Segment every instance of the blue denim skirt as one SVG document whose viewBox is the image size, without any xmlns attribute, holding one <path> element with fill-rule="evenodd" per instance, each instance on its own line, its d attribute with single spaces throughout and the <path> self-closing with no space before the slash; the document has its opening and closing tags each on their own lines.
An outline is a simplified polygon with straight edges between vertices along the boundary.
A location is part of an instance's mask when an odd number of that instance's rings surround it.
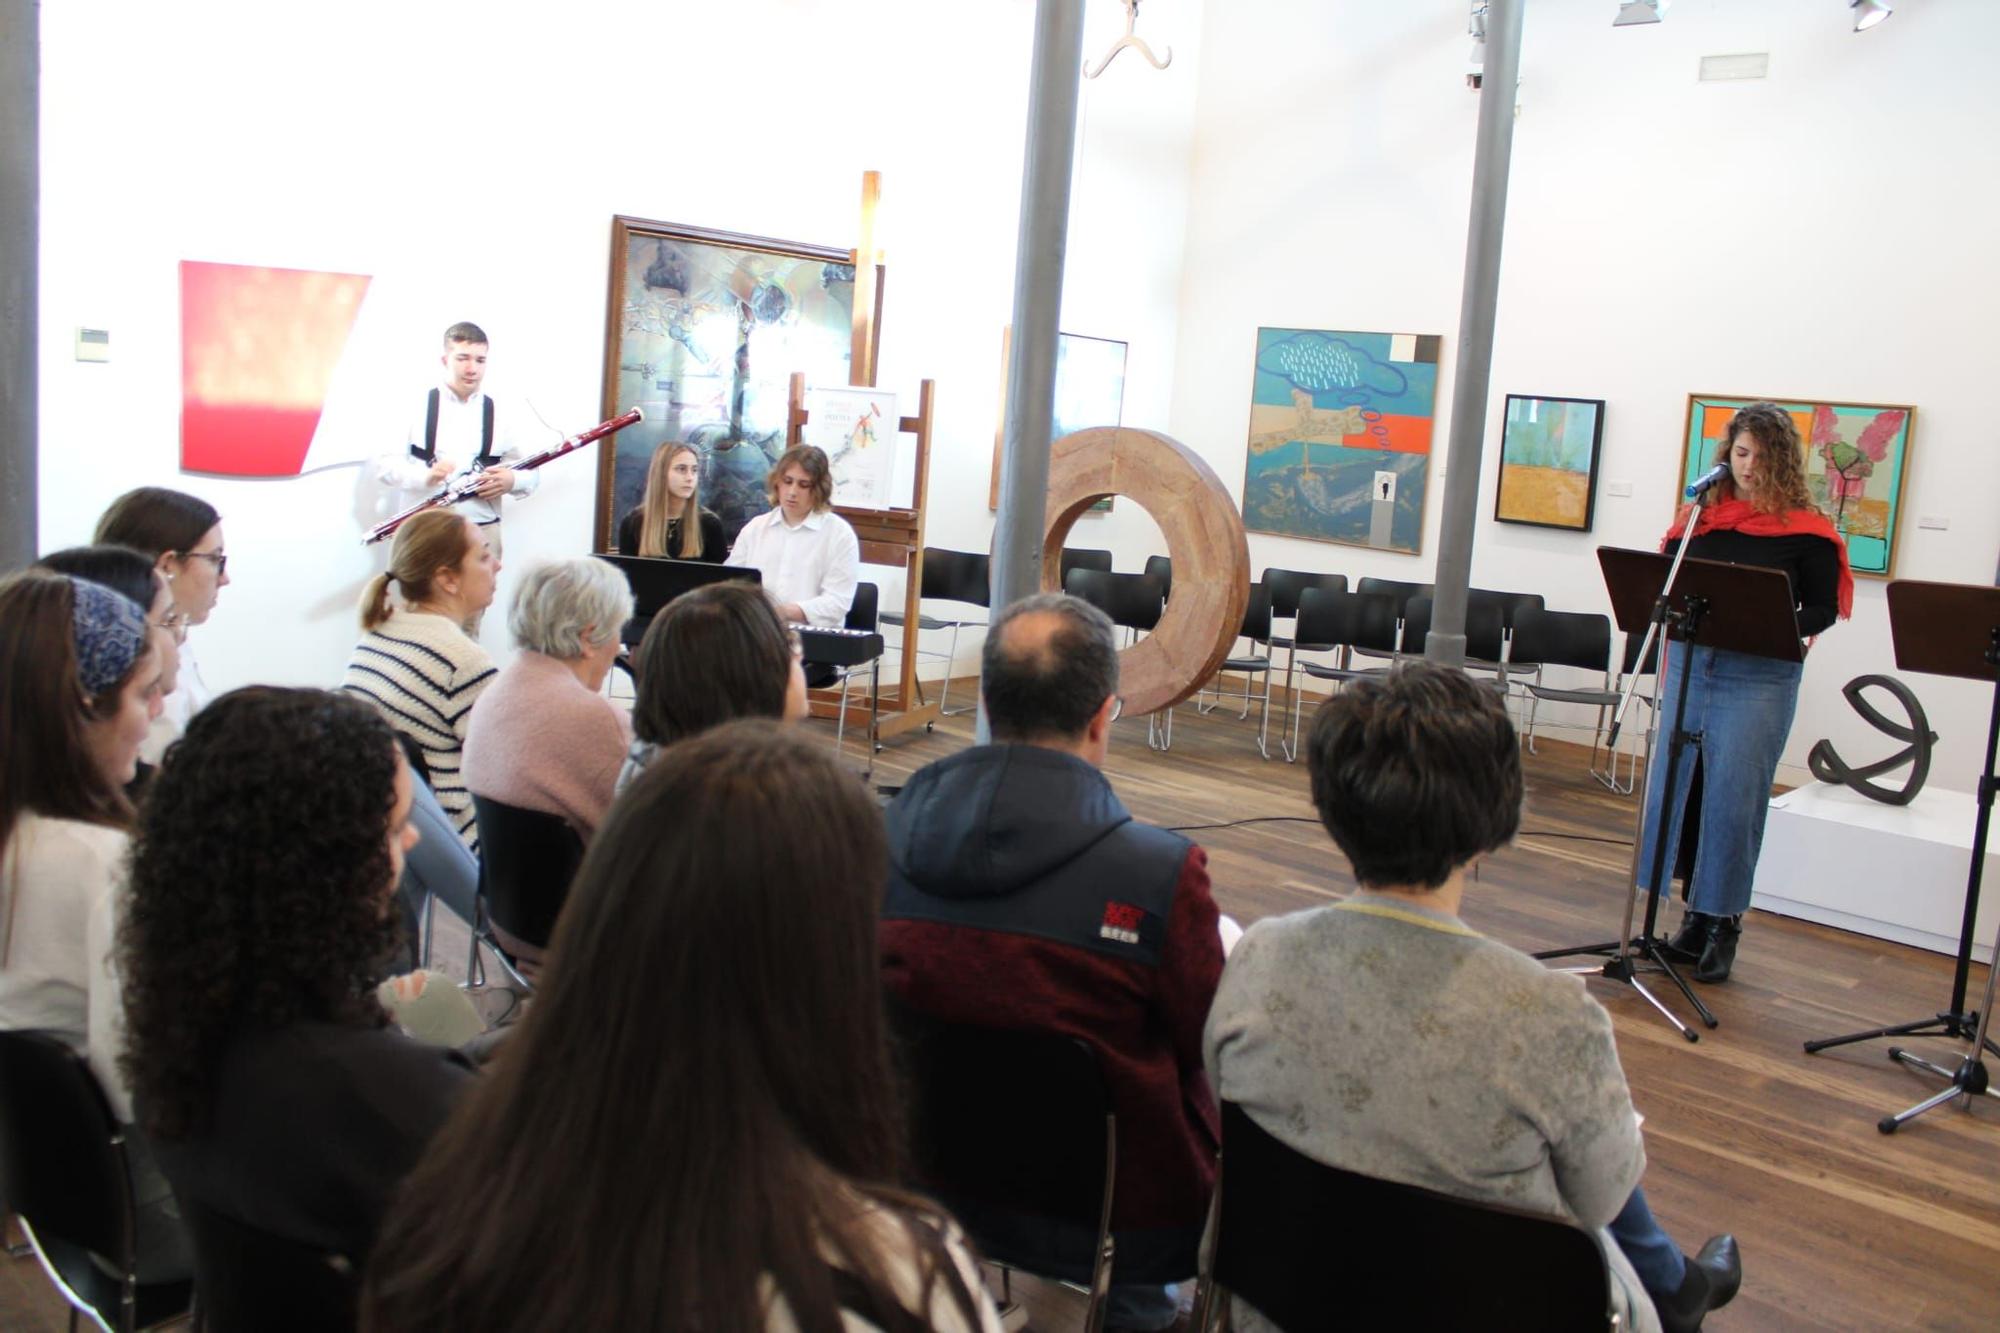
<svg viewBox="0 0 2000 1333">
<path fill-rule="evenodd" d="M 1697 845 L 1689 903 L 1691 910 L 1717 916 L 1738 916 L 1749 904 L 1776 769 L 1794 719 L 1802 664 L 1704 647 L 1672 643 L 1660 697 L 1660 730 L 1649 765 L 1639 885 L 1651 890 L 1656 841 L 1664 830 L 1666 850 L 1662 879 L 1671 881 L 1698 753 L 1702 775 Z M 1665 789 L 1675 702 L 1684 669 L 1690 677 L 1682 730 L 1702 735 L 1700 747 L 1684 746 L 1673 792 Z"/>
</svg>

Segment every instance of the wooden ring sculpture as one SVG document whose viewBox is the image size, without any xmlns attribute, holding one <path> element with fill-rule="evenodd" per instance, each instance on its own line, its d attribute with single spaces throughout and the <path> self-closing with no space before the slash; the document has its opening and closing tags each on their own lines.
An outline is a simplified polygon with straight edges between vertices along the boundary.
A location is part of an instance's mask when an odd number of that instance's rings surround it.
<svg viewBox="0 0 2000 1333">
<path fill-rule="evenodd" d="M 1127 716 L 1151 713 L 1184 701 L 1217 671 L 1240 632 L 1248 599 L 1250 561 L 1243 522 L 1223 483 L 1197 454 L 1167 435 L 1137 428 L 1099 427 L 1071 433 L 1052 445 L 1042 560 L 1043 590 L 1061 591 L 1061 551 L 1076 519 L 1102 498 L 1123 495 L 1149 512 L 1164 534 L 1174 570 L 1169 597 L 1156 629 L 1120 655 L 1120 688 Z"/>
</svg>

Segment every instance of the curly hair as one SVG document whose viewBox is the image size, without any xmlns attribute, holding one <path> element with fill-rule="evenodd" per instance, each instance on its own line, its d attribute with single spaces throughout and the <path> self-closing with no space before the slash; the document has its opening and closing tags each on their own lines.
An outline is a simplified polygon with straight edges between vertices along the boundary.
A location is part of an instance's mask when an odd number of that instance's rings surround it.
<svg viewBox="0 0 2000 1333">
<path fill-rule="evenodd" d="M 785 472 L 795 466 L 807 474 L 812 486 L 814 498 L 813 513 L 824 512 L 832 506 L 834 482 L 829 459 L 823 449 L 810 445 L 797 445 L 788 449 L 780 456 L 767 475 L 766 492 L 768 502 L 775 508 L 779 503 L 779 483 Z"/>
<path fill-rule="evenodd" d="M 129 896 L 117 945 L 129 1042 L 122 1063 L 148 1133 L 165 1142 L 200 1134 L 208 1122 L 219 1062 L 232 1035 L 307 1021 L 378 1027 L 388 1021 L 373 992 L 381 964 L 399 943 L 401 930 L 387 903 L 393 875 L 388 839 L 399 757 L 394 733 L 373 709 L 360 700 L 321 690 L 250 687 L 226 694 L 195 715 L 180 742 L 168 752 L 143 809 L 133 847 Z"/>
<path fill-rule="evenodd" d="M 1758 489 L 1753 496 L 1738 496 L 1732 476 L 1720 483 L 1730 497 L 1748 499 L 1758 510 L 1775 514 L 1816 508 L 1806 484 L 1804 467 L 1805 451 L 1796 424 L 1790 414 L 1771 402 L 1755 402 L 1738 409 L 1732 417 L 1714 457 L 1716 463 L 1729 463 L 1731 450 L 1739 433 L 1747 433 L 1758 445 Z"/>
</svg>

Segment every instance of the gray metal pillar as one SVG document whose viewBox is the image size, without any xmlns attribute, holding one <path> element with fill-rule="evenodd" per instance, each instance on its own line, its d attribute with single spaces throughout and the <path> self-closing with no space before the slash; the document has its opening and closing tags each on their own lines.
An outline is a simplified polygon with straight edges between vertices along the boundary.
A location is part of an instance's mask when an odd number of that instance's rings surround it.
<svg viewBox="0 0 2000 1333">
<path fill-rule="evenodd" d="M 991 606 L 994 612 L 1038 591 L 1053 419 L 1054 377 L 1082 62 L 1082 0 L 1037 0 L 1014 298 L 1001 481 L 991 572 Z M 982 699 L 976 735 L 983 744 L 990 735 Z"/>
<path fill-rule="evenodd" d="M 1491 0 L 1487 18 L 1486 61 L 1480 96 L 1469 227 L 1448 453 L 1448 464 L 1431 626 L 1424 655 L 1434 661 L 1461 665 L 1466 655 L 1465 617 L 1479 489 L 1520 54 L 1523 0 Z"/>
<path fill-rule="evenodd" d="M 29 565 L 37 556 L 37 336 L 39 165 L 39 0 L 0 0 L 0 573 Z"/>
</svg>

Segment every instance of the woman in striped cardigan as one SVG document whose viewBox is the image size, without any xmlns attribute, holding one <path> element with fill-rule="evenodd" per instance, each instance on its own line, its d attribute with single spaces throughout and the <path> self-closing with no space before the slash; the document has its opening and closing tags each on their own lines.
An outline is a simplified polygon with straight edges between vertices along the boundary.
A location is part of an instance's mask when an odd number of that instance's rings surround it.
<svg viewBox="0 0 2000 1333">
<path fill-rule="evenodd" d="M 472 801 L 460 774 L 462 749 L 473 704 L 496 674 L 491 658 L 464 628 L 492 602 L 500 566 L 477 527 L 459 514 L 437 509 L 419 515 L 398 528 L 387 571 L 372 578 L 361 600 L 361 637 L 347 667 L 341 688 L 369 700 L 398 733 L 410 739 L 423 756 L 431 789 L 470 850 L 479 850 Z M 398 587 L 393 605 L 388 592 L 391 582 Z"/>
</svg>

